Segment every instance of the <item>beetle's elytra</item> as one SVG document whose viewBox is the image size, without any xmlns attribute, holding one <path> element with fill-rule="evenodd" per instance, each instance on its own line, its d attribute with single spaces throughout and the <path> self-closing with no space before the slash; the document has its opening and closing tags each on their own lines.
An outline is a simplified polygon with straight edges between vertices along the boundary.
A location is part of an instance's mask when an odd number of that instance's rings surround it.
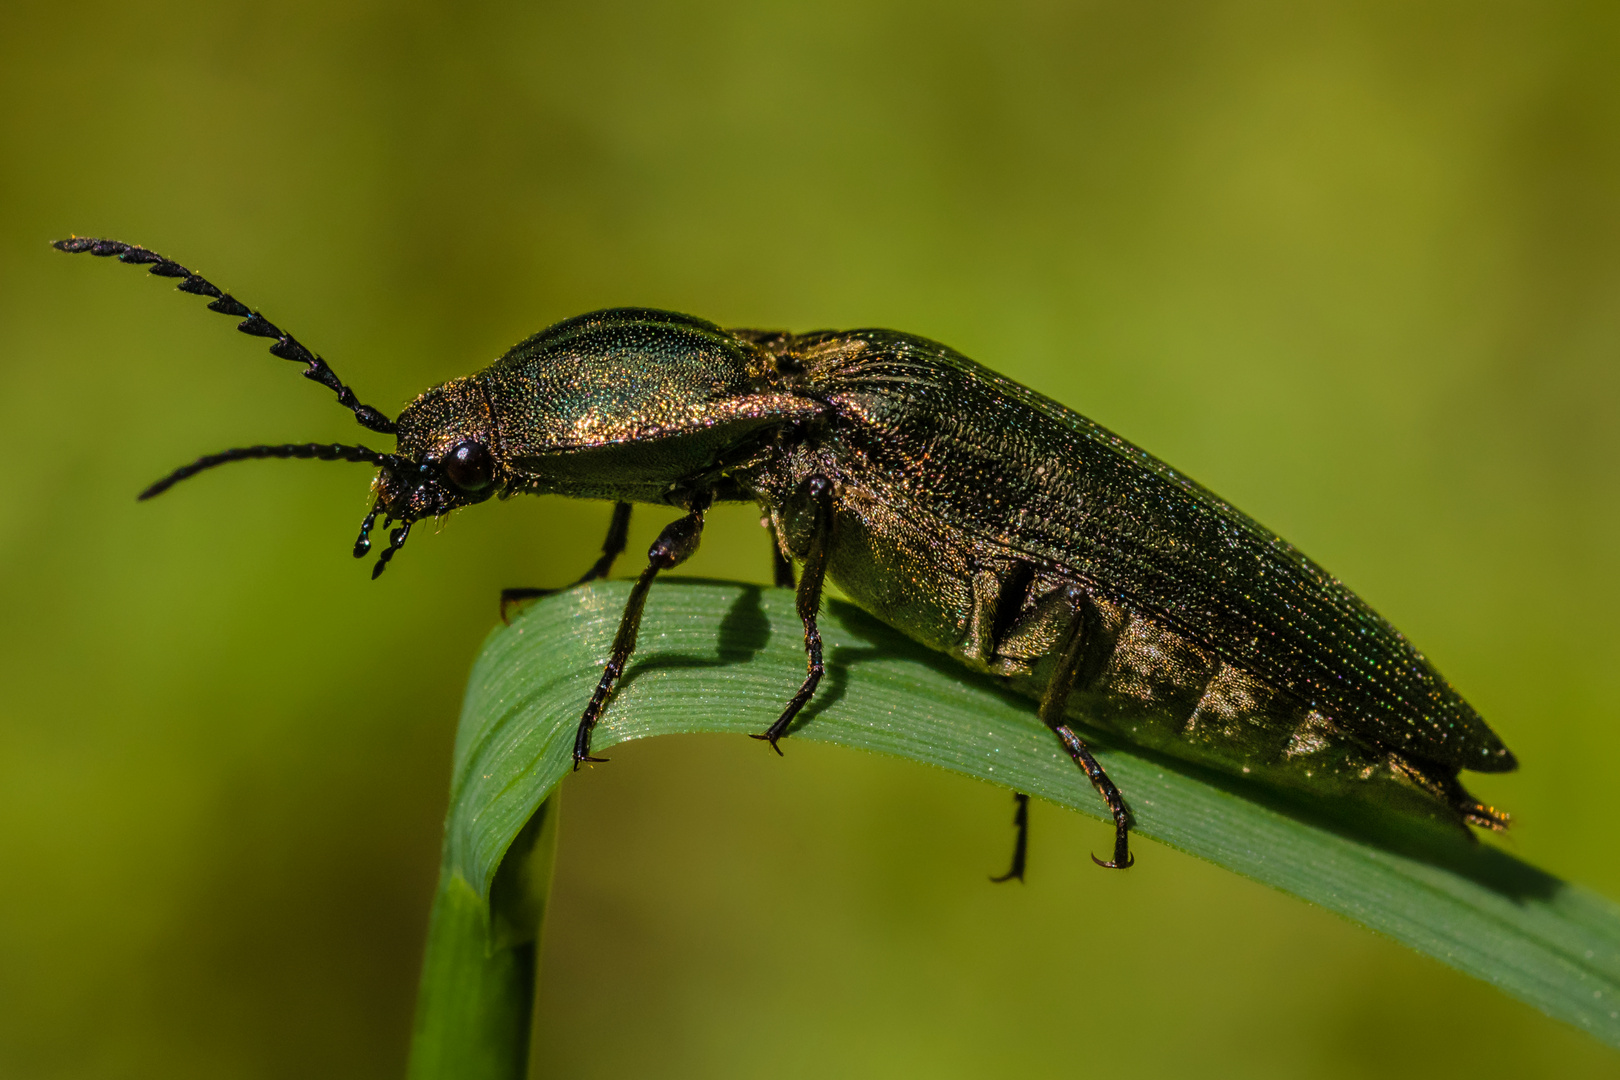
<svg viewBox="0 0 1620 1080">
<path fill-rule="evenodd" d="M 631 503 L 662 505 L 682 512 L 650 548 L 599 685 L 579 723 L 574 762 L 590 760 L 590 735 L 633 648 L 645 596 L 658 571 L 679 565 L 698 548 L 706 510 L 716 501 L 758 502 L 775 534 L 778 584 L 796 585 L 809 672 L 779 718 L 758 737 L 777 745 L 824 671 L 816 619 L 825 578 L 879 619 L 974 670 L 1000 676 L 1038 702 L 1038 714 L 1102 796 L 1117 825 L 1111 868 L 1129 866 L 1127 805 L 1070 723 L 1071 715 L 1161 752 L 1275 784 L 1333 795 L 1417 794 L 1454 821 L 1503 830 L 1509 818 L 1467 794 L 1459 771 L 1506 772 L 1517 762 L 1491 729 L 1402 635 L 1317 564 L 1204 488 L 1089 420 L 929 340 L 882 329 L 797 334 L 726 329 L 684 314 L 621 308 L 570 318 L 520 343 L 485 370 L 426 391 L 393 420 L 359 401 L 322 360 L 257 313 L 168 258 L 119 242 L 75 237 L 54 246 L 143 265 L 240 320 L 238 330 L 273 339 L 272 354 L 305 364 L 304 374 L 333 390 L 364 427 L 397 438 L 392 454 L 347 445 L 303 444 L 238 448 L 198 459 L 141 493 L 145 499 L 215 464 L 270 456 L 355 461 L 377 465 L 374 504 L 353 551 L 365 556 L 376 519 L 394 527 L 372 573 L 381 574 L 416 522 L 497 496 L 550 493 L 615 503 L 603 556 L 582 581 L 605 574 L 624 544 Z M 508 590 L 503 604 L 537 590 Z"/>
</svg>

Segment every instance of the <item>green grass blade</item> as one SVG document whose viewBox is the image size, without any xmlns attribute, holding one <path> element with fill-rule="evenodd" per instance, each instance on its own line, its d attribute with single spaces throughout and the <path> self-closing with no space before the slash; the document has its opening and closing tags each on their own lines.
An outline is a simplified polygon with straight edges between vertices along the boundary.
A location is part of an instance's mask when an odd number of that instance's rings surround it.
<svg viewBox="0 0 1620 1080">
<path fill-rule="evenodd" d="M 1620 906 L 1536 870 L 1487 844 L 1470 844 L 1455 834 L 1388 820 L 1335 821 L 1257 789 L 1097 738 L 1097 754 L 1132 806 L 1137 832 L 1334 911 L 1483 980 L 1613 1045 L 1620 1046 Z M 442 874 L 472 894 L 487 897 L 507 847 L 568 770 L 575 724 L 597 681 L 629 587 L 615 581 L 546 598 L 490 637 L 472 673 L 457 742 Z M 821 617 L 829 673 L 791 740 L 814 739 L 893 755 L 991 781 L 1100 818 L 1105 811 L 1091 787 L 1036 719 L 1033 704 L 925 649 L 846 604 L 830 603 Z M 756 733 L 770 724 L 803 675 L 802 631 L 789 591 L 726 583 L 663 581 L 652 590 L 635 657 L 594 738 L 596 751 L 630 739 L 689 732 Z"/>
<path fill-rule="evenodd" d="M 434 903 L 418 998 L 408 1073 L 410 1080 L 520 1080 L 530 1073 L 539 935 L 543 925 L 556 851 L 558 796 L 552 792 L 510 845 L 486 900 L 445 862 Z"/>
</svg>

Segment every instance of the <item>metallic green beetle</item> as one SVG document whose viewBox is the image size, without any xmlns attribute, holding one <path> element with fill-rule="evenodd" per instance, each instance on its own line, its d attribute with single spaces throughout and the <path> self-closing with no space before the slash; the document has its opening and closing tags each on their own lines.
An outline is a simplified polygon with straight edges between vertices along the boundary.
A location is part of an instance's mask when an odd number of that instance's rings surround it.
<svg viewBox="0 0 1620 1080">
<path fill-rule="evenodd" d="M 1507 772 L 1517 761 L 1487 725 L 1403 636 L 1318 565 L 1207 490 L 1091 421 L 929 340 L 884 329 L 794 334 L 725 329 L 685 314 L 622 308 L 570 318 L 522 342 L 485 370 L 426 391 L 394 421 L 356 399 L 323 361 L 258 314 L 170 259 L 115 241 L 71 239 L 55 246 L 141 264 L 241 321 L 239 330 L 274 339 L 272 354 L 306 364 L 305 375 L 331 388 L 364 426 L 397 436 L 395 453 L 324 443 L 245 447 L 202 458 L 147 489 L 145 499 L 208 467 L 250 458 L 293 457 L 369 462 L 380 469 L 354 554 L 366 555 L 376 517 L 399 521 L 372 572 L 378 575 L 405 542 L 413 522 L 498 496 L 553 493 L 616 503 L 603 556 L 582 581 L 603 575 L 622 548 L 632 502 L 668 506 L 683 513 L 656 540 L 627 604 L 607 667 L 578 727 L 574 763 L 590 760 L 590 734 L 630 656 L 653 577 L 696 551 L 707 509 L 717 500 L 759 503 L 776 536 L 778 583 L 793 584 L 790 561 L 800 563 L 796 604 L 804 625 L 809 673 L 779 718 L 759 737 L 776 746 L 824 673 L 817 615 L 826 577 L 875 617 L 974 670 L 1002 677 L 1039 703 L 1037 712 L 1105 800 L 1116 823 L 1112 868 L 1129 866 L 1127 805 L 1070 723 L 1071 716 L 1157 751 L 1270 783 L 1329 795 L 1415 793 L 1451 820 L 1501 830 L 1509 818 L 1467 794 L 1458 771 Z M 537 592 L 509 589 L 503 604 Z"/>
</svg>

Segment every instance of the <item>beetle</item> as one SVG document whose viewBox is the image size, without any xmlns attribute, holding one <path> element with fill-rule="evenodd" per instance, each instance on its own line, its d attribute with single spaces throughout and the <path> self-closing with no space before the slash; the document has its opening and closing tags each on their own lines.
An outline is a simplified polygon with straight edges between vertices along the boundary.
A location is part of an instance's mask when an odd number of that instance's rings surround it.
<svg viewBox="0 0 1620 1080">
<path fill-rule="evenodd" d="M 817 617 L 826 580 L 879 620 L 1036 700 L 1037 714 L 1099 793 L 1115 823 L 1112 869 L 1130 866 L 1128 806 L 1071 722 L 1072 717 L 1158 752 L 1286 788 L 1329 796 L 1416 795 L 1439 817 L 1500 832 L 1510 818 L 1466 792 L 1459 771 L 1508 772 L 1518 763 L 1500 739 L 1404 636 L 1316 563 L 1203 487 L 1105 428 L 929 339 L 883 329 L 789 333 L 727 328 L 683 314 L 634 307 L 599 311 L 562 321 L 519 343 L 485 370 L 425 391 L 393 419 L 360 401 L 323 360 L 261 315 L 181 265 L 140 246 L 76 237 L 53 246 L 137 264 L 199 296 L 334 393 L 362 426 L 397 439 L 392 453 L 355 445 L 309 443 L 235 448 L 197 459 L 144 490 L 142 500 L 215 465 L 266 457 L 366 462 L 379 468 L 353 555 L 366 556 L 379 515 L 389 538 L 371 573 L 380 576 L 419 520 L 525 492 L 614 502 L 604 553 L 581 582 L 604 576 L 624 547 L 632 503 L 680 511 L 653 544 L 628 599 L 606 666 L 577 727 L 573 764 L 592 761 L 591 735 L 633 650 L 651 583 L 697 551 L 707 511 L 715 502 L 757 502 L 773 535 L 777 583 L 794 587 L 807 658 L 806 676 L 776 721 L 757 736 L 776 749 L 825 672 Z M 1025 800 L 1019 801 L 1020 849 L 1011 876 L 1021 876 Z M 504 608 L 540 590 L 506 590 Z"/>
</svg>

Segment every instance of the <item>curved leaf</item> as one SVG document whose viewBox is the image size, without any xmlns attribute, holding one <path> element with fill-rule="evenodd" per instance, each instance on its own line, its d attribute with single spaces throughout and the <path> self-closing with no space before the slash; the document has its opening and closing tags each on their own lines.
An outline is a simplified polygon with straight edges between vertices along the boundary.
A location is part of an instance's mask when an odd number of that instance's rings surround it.
<svg viewBox="0 0 1620 1080">
<path fill-rule="evenodd" d="M 1620 1047 L 1620 907 L 1457 833 L 1356 808 L 1314 807 L 1088 735 L 1131 806 L 1137 832 L 1337 912 L 1480 979 Z M 458 736 L 443 865 L 444 880 L 464 882 L 485 901 L 504 852 L 569 768 L 578 715 L 598 680 L 629 586 L 608 581 L 547 598 L 490 636 L 472 674 Z M 1098 818 L 1106 816 L 1099 798 L 1035 717 L 1033 704 L 921 647 L 849 605 L 832 602 L 821 616 L 829 673 L 791 738 L 821 740 L 929 764 L 1013 788 Z M 651 592 L 636 655 L 594 738 L 594 749 L 654 735 L 694 732 L 756 733 L 775 717 L 803 671 L 802 631 L 789 591 L 736 584 L 666 579 Z"/>
</svg>

